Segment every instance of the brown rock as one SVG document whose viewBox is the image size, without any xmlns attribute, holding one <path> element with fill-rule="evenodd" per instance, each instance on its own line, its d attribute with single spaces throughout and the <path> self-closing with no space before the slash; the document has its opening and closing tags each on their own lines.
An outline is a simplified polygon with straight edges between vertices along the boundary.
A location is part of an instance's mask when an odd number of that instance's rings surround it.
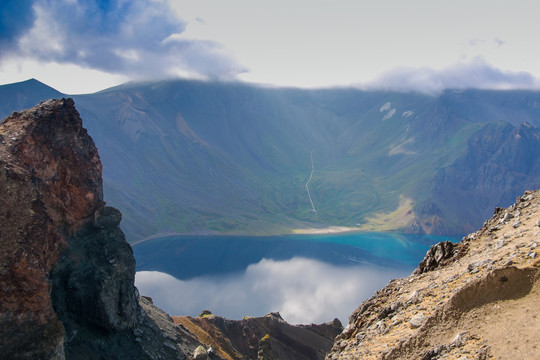
<svg viewBox="0 0 540 360">
<path fill-rule="evenodd" d="M 53 310 L 50 295 L 49 271 L 67 245 L 68 237 L 85 222 L 93 218 L 95 212 L 104 206 L 101 179 L 101 165 L 97 150 L 85 129 L 71 99 L 48 101 L 26 112 L 12 114 L 0 123 L 0 187 L 2 191 L 0 195 L 0 278 L 0 352 L 7 358 L 62 358 L 64 329 Z"/>
<path fill-rule="evenodd" d="M 119 210 L 104 206 L 101 173 L 102 168 L 96 147 L 85 129 L 71 99 L 46 101 L 31 109 L 10 115 L 0 125 L 0 273 L 0 358 L 5 359 L 183 359 L 200 344 L 193 335 L 182 329 L 176 328 L 170 317 L 144 299 L 138 299 L 138 292 L 134 286 L 135 262 L 132 251 L 119 227 L 121 216 Z"/>
</svg>

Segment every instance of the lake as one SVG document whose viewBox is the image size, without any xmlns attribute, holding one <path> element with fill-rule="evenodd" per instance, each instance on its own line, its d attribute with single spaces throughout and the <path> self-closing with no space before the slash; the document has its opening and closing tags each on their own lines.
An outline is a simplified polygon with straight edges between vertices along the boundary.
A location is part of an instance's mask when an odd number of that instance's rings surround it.
<svg viewBox="0 0 540 360">
<path fill-rule="evenodd" d="M 292 235 L 252 237 L 244 236 L 170 236 L 154 239 L 134 245 L 133 249 L 137 264 L 136 284 L 142 294 L 153 298 L 156 304 L 172 315 L 198 315 L 202 309 L 209 309 L 215 314 L 238 320 L 244 316 L 262 316 L 273 311 L 279 311 L 284 319 L 292 323 L 326 322 L 338 317 L 343 323 L 358 305 L 391 279 L 409 275 L 423 258 L 430 246 L 442 240 L 459 241 L 461 237 L 448 237 L 369 232 L 353 232 L 339 234 L 317 235 Z"/>
</svg>

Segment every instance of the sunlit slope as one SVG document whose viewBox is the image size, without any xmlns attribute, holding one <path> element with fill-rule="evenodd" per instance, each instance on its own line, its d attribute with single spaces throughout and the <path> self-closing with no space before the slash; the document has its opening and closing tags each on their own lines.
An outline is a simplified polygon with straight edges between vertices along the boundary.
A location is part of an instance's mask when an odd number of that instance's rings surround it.
<svg viewBox="0 0 540 360">
<path fill-rule="evenodd" d="M 292 229 L 330 225 L 352 226 L 372 230 L 391 230 L 459 235 L 477 227 L 497 206 L 507 205 L 526 189 L 540 187 L 539 150 L 540 93 L 518 91 L 448 91 L 438 96 L 409 93 L 371 92 L 349 89 L 307 90 L 266 88 L 230 83 L 209 83 L 190 81 L 169 81 L 155 83 L 124 85 L 94 94 L 75 96 L 76 105 L 97 145 L 104 165 L 105 196 L 109 204 L 119 207 L 124 214 L 123 227 L 131 241 L 162 233 L 196 233 L 266 234 L 288 232 Z M 306 188 L 308 181 L 313 208 Z"/>
</svg>

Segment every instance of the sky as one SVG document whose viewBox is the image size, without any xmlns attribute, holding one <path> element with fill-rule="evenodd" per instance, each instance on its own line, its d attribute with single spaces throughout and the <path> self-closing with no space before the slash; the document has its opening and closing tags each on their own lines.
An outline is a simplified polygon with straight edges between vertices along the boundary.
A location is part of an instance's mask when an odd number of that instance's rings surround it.
<svg viewBox="0 0 540 360">
<path fill-rule="evenodd" d="M 141 295 L 151 296 L 155 304 L 172 315 L 184 315 L 197 316 L 203 310 L 209 310 L 214 314 L 238 321 L 245 316 L 263 316 L 271 312 L 279 312 L 283 319 L 292 324 L 325 323 L 337 317 L 345 327 L 348 322 L 348 317 L 362 302 L 388 283 L 390 279 L 410 275 L 403 270 L 362 266 L 338 266 L 307 258 L 295 257 L 289 260 L 280 261 L 263 258 L 260 262 L 248 266 L 245 271 L 223 276 L 213 276 L 199 277 L 188 280 L 179 280 L 165 273 L 144 271 L 137 272 L 135 284 Z"/>
<path fill-rule="evenodd" d="M 540 87 L 540 22 L 537 18 L 540 11 L 538 0 L 407 0 L 272 0 L 1 0 L 0 5 L 0 84 L 35 78 L 65 93 L 72 94 L 93 92 L 125 82 L 182 78 L 230 80 L 277 86 L 290 86 L 306 88 L 340 86 L 433 92 L 446 88 L 486 88 L 503 89 Z"/>
</svg>

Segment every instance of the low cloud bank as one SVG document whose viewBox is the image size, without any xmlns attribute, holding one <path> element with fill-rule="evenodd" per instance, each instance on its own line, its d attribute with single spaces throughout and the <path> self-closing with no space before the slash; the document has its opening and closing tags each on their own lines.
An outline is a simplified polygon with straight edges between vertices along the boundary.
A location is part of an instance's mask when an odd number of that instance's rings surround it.
<svg viewBox="0 0 540 360">
<path fill-rule="evenodd" d="M 482 57 L 477 57 L 468 62 L 461 62 L 443 69 L 435 69 L 427 67 L 417 68 L 399 68 L 383 74 L 371 82 L 359 86 L 368 90 L 372 89 L 402 91 L 416 91 L 425 93 L 436 94 L 446 89 L 467 89 L 471 88 L 480 89 L 535 89 L 539 87 L 538 81 L 534 76 L 527 72 L 504 71 L 491 65 Z"/>
<path fill-rule="evenodd" d="M 270 312 L 279 311 L 283 318 L 290 323 L 296 324 L 320 323 L 329 321 L 336 317 L 346 324 L 349 316 L 358 305 L 393 278 L 406 276 L 411 271 L 360 266 L 341 267 L 306 258 L 295 258 L 285 261 L 279 261 L 264 259 L 257 263 L 248 267 L 245 272 L 224 276 L 201 277 L 185 281 L 179 280 L 165 273 L 144 271 L 136 273 L 136 284 L 141 294 L 152 297 L 155 304 L 172 315 L 186 315 L 197 316 L 203 308 L 210 310 L 215 314 L 231 319 L 240 319 L 244 316 L 262 316 Z"/>
</svg>

